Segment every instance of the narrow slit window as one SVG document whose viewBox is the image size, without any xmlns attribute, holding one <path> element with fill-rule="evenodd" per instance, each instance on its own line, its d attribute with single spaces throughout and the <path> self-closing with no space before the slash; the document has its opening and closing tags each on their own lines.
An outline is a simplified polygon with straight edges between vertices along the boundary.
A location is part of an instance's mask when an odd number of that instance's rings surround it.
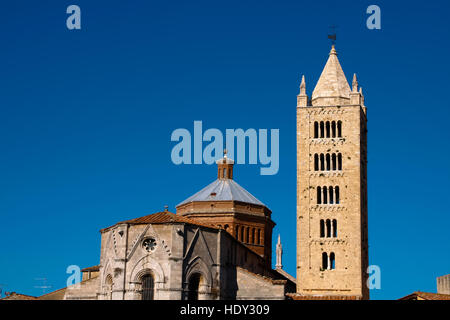
<svg viewBox="0 0 450 320">
<path fill-rule="evenodd" d="M 339 186 L 336 186 L 335 189 L 335 203 L 338 204 L 340 203 L 340 199 Z"/>
<path fill-rule="evenodd" d="M 325 224 L 323 219 L 321 219 L 320 222 L 320 237 L 323 237 L 321 238 L 325 237 Z"/>
<path fill-rule="evenodd" d="M 325 186 L 324 188 L 323 186 L 323 204 L 328 204 L 327 196 L 328 190 L 329 189 Z"/>
<path fill-rule="evenodd" d="M 330 269 L 333 270 L 335 269 L 335 256 L 334 252 L 331 252 L 330 255 Z"/>
<path fill-rule="evenodd" d="M 326 252 L 323 252 L 322 255 L 322 270 L 324 270 L 328 269 L 328 256 Z"/>
<path fill-rule="evenodd" d="M 322 193 L 321 191 L 321 187 L 319 187 L 321 186 L 317 187 L 317 204 L 321 204 L 322 203 L 322 199 L 321 197 Z"/>
</svg>

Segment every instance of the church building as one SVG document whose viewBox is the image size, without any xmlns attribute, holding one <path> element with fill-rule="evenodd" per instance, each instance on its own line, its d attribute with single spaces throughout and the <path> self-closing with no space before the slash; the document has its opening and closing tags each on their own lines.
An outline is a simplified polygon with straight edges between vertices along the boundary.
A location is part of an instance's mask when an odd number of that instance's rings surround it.
<svg viewBox="0 0 450 320">
<path fill-rule="evenodd" d="M 217 179 L 198 192 L 177 205 L 175 213 L 164 211 L 117 223 L 101 230 L 100 260 L 98 265 L 84 269 L 82 282 L 37 298 L 38 299 L 149 300 L 287 299 L 303 300 L 316 299 L 369 299 L 369 290 L 367 285 L 368 249 L 367 164 L 367 112 L 362 91 L 355 74 L 350 88 L 333 44 L 326 64 L 311 96 L 307 96 L 305 78 L 301 81 L 297 104 L 297 211 L 283 217 L 297 222 L 297 274 L 295 279 L 282 269 L 282 248 L 279 236 L 276 250 L 276 266 L 272 269 L 272 231 L 275 225 L 270 209 L 235 181 L 234 162 L 225 155 L 217 161 Z"/>
<path fill-rule="evenodd" d="M 176 206 L 176 213 L 165 211 L 121 222 L 101 230 L 100 265 L 83 269 L 83 282 L 65 289 L 63 299 L 131 300 L 161 300 L 264 299 L 285 299 L 288 292 L 295 292 L 295 279 L 281 268 L 281 255 L 278 259 L 280 264 L 275 270 L 271 266 L 271 256 L 272 230 L 276 223 L 272 222 L 270 209 L 246 190 L 233 180 L 234 162 L 226 156 L 217 161 L 218 175 L 216 180 L 195 194 Z"/>
</svg>

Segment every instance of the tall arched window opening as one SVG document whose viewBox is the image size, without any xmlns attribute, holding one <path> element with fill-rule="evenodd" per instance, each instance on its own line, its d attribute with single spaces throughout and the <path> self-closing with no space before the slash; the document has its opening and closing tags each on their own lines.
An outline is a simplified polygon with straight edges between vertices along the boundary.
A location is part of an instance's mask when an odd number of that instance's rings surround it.
<svg viewBox="0 0 450 320">
<path fill-rule="evenodd" d="M 142 294 L 141 296 L 142 300 L 153 300 L 154 298 L 154 279 L 152 275 L 151 274 L 147 274 L 142 277 Z"/>
<path fill-rule="evenodd" d="M 327 219 L 326 222 L 326 237 L 329 238 L 331 237 L 331 223 L 329 219 Z"/>
<path fill-rule="evenodd" d="M 328 256 L 326 252 L 323 252 L 322 255 L 322 270 L 324 270 L 328 269 Z"/>
<path fill-rule="evenodd" d="M 318 188 L 317 186 L 317 204 L 321 204 L 322 202 L 321 196 L 322 194 L 320 185 Z"/>
<path fill-rule="evenodd" d="M 325 237 L 325 224 L 323 219 L 321 219 L 320 222 L 320 237 Z"/>
<path fill-rule="evenodd" d="M 335 203 L 338 204 L 340 203 L 340 199 L 339 186 L 336 186 L 335 189 Z"/>
<path fill-rule="evenodd" d="M 336 269 L 335 268 L 335 256 L 334 252 L 331 252 L 330 255 L 330 267 L 328 267 L 332 270 Z"/>
<path fill-rule="evenodd" d="M 327 196 L 329 195 L 327 195 L 328 191 L 328 189 L 325 185 L 325 187 L 323 187 L 323 204 L 328 204 Z"/>
<path fill-rule="evenodd" d="M 112 296 L 113 284 L 112 276 L 109 274 L 106 278 L 105 283 L 106 299 L 108 300 L 112 300 Z"/>
<path fill-rule="evenodd" d="M 336 238 L 337 236 L 337 220 L 335 219 L 333 219 L 333 237 Z"/>
<path fill-rule="evenodd" d="M 202 278 L 200 274 L 199 273 L 195 273 L 189 278 L 188 287 L 188 300 L 199 300 L 199 291 Z"/>
<path fill-rule="evenodd" d="M 334 203 L 333 195 L 333 191 L 334 191 L 332 186 L 330 186 L 329 189 L 329 202 L 327 203 L 332 204 Z"/>
</svg>

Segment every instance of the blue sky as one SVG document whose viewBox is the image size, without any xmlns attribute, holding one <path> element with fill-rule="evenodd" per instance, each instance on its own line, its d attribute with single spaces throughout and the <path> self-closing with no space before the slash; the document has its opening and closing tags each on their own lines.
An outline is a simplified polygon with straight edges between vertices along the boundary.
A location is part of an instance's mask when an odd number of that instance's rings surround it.
<svg viewBox="0 0 450 320">
<path fill-rule="evenodd" d="M 448 1 L 412 2 L 408 1 L 253 1 L 54 1 L 28 3 L 8 1 L 0 5 L 1 36 L 0 103 L 0 222 L 0 282 L 4 290 L 36 295 L 42 294 L 37 278 L 45 278 L 54 290 L 65 286 L 67 266 L 75 264 L 84 267 L 99 264 L 100 229 L 122 220 L 161 211 L 167 203 L 172 212 L 177 204 L 215 179 L 216 167 L 206 165 L 174 165 L 170 160 L 172 130 L 185 127 L 192 132 L 194 120 L 202 120 L 204 128 L 280 129 L 280 170 L 276 176 L 260 176 L 260 165 L 238 165 L 235 169 L 235 180 L 269 206 L 276 224 L 273 243 L 280 232 L 284 248 L 284 269 L 295 275 L 296 156 L 295 135 L 296 100 L 300 75 L 305 74 L 308 95 L 312 91 L 326 61 L 330 46 L 327 36 L 330 25 L 337 25 L 339 58 L 348 79 L 356 72 L 365 95 L 368 109 L 368 168 L 370 264 L 379 265 L 382 273 L 381 290 L 371 290 L 372 299 L 395 299 L 417 290 L 435 292 L 437 276 L 450 273 L 449 209 L 445 200 L 448 196 L 450 175 L 448 142 L 450 137 L 448 125 L 450 83 Z M 65 25 L 67 5 L 78 4 L 82 12 L 82 30 L 70 32 Z M 381 7 L 382 30 L 367 30 L 365 9 L 373 3 Z"/>
</svg>

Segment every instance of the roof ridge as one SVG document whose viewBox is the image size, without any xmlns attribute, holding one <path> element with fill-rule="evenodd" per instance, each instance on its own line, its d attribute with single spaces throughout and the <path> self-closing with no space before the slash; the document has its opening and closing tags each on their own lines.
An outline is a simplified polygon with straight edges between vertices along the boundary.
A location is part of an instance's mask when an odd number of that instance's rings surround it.
<svg viewBox="0 0 450 320">
<path fill-rule="evenodd" d="M 215 226 L 214 225 L 196 221 L 192 219 L 178 215 L 172 212 L 166 211 L 162 211 L 132 219 L 127 220 L 119 222 L 109 227 L 100 230 L 100 232 L 106 231 L 108 229 L 119 224 L 157 224 L 172 223 L 176 222 L 183 223 L 205 227 L 215 229 L 221 229 Z"/>
<path fill-rule="evenodd" d="M 274 279 L 265 275 L 258 274 L 240 266 L 236 266 L 236 268 L 245 272 L 249 274 L 271 283 L 273 284 L 282 283 L 286 282 L 287 280 L 278 279 Z"/>
<path fill-rule="evenodd" d="M 217 179 L 196 193 L 180 203 L 176 207 L 192 202 L 197 201 L 237 201 L 264 206 L 266 205 L 259 200 L 244 188 L 238 184 L 235 180 L 229 179 Z"/>
</svg>

